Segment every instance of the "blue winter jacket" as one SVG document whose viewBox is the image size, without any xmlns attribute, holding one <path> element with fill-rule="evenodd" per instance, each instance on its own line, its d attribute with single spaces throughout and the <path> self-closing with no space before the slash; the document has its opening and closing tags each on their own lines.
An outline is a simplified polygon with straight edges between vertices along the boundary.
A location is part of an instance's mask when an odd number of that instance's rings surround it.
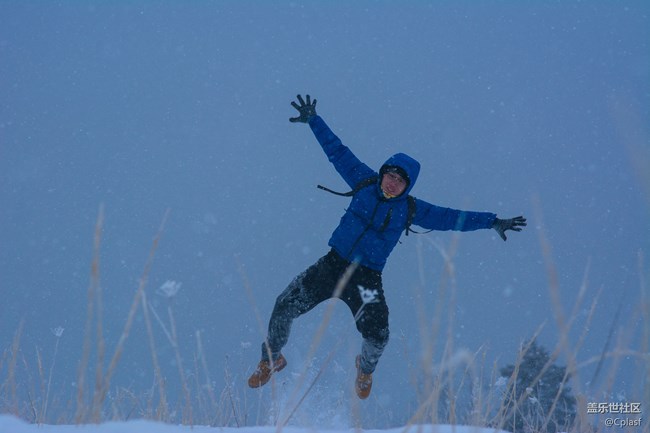
<svg viewBox="0 0 650 433">
<path fill-rule="evenodd" d="M 407 222 L 408 210 L 407 196 L 416 182 L 420 169 L 420 164 L 414 159 L 400 152 L 388 159 L 384 165 L 398 166 L 405 170 L 408 175 L 410 182 L 405 192 L 398 197 L 387 199 L 381 192 L 379 174 L 360 161 L 352 152 L 331 130 L 320 116 L 315 116 L 308 123 L 331 163 L 349 186 L 353 188 L 360 182 L 374 176 L 379 179 L 376 184 L 360 189 L 352 198 L 351 202 L 329 240 L 329 245 L 340 255 L 348 260 L 357 262 L 361 265 L 379 271 L 383 269 L 388 257 L 399 240 Z M 496 215 L 492 213 L 464 211 L 436 206 L 415 198 L 416 210 L 411 223 L 426 229 L 466 231 L 491 228 Z"/>
</svg>

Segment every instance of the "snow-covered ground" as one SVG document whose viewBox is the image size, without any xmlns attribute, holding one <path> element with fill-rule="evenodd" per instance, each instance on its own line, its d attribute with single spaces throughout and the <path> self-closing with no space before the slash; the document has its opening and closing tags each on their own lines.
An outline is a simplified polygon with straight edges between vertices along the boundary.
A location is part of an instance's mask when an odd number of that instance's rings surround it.
<svg viewBox="0 0 650 433">
<path fill-rule="evenodd" d="M 141 420 L 125 422 L 114 422 L 97 425 L 86 425 L 82 426 L 70 425 L 41 425 L 29 424 L 12 416 L 6 415 L 0 415 L 0 433 L 96 433 L 218 433 L 240 433 L 244 432 L 257 433 L 275 433 L 279 431 L 277 427 L 272 426 L 260 427 L 224 428 L 200 426 L 189 427 L 164 424 Z M 285 433 L 354 433 L 358 432 L 369 433 L 497 433 L 508 433 L 501 430 L 468 426 L 432 425 L 414 425 L 412 426 L 380 430 L 368 430 L 351 428 L 334 430 L 328 429 L 321 430 L 313 427 L 304 428 L 298 427 L 285 427 L 280 430 Z"/>
</svg>

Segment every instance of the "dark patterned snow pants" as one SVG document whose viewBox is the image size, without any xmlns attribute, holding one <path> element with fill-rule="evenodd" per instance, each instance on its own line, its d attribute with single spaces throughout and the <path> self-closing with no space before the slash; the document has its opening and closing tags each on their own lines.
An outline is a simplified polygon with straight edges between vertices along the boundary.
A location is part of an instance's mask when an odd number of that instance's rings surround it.
<svg viewBox="0 0 650 433">
<path fill-rule="evenodd" d="M 338 282 L 351 263 L 332 250 L 305 271 L 296 277 L 277 298 L 269 323 L 267 340 L 273 359 L 277 358 L 288 340 L 293 320 L 312 309 L 320 303 L 333 297 Z M 352 275 L 339 297 L 347 304 L 356 320 L 356 326 L 363 338 L 360 367 L 366 373 L 373 373 L 389 337 L 388 320 L 388 311 L 382 286 L 381 272 L 359 266 Z M 365 304 L 359 287 L 365 289 L 367 295 L 376 290 L 375 296 L 369 301 L 367 297 Z M 262 349 L 262 359 L 268 360 L 268 352 L 264 343 Z"/>
</svg>

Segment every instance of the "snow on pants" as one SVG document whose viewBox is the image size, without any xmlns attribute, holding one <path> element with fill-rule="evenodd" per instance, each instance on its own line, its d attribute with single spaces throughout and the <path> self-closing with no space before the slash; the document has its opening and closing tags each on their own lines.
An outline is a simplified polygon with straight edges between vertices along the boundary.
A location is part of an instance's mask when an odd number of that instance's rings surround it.
<svg viewBox="0 0 650 433">
<path fill-rule="evenodd" d="M 295 278 L 277 298 L 269 323 L 267 340 L 273 359 L 277 358 L 288 340 L 293 320 L 309 311 L 322 302 L 333 297 L 337 284 L 351 263 L 332 250 Z M 363 338 L 360 366 L 363 372 L 372 374 L 389 339 L 388 311 L 382 286 L 381 272 L 360 265 L 354 272 L 338 298 L 346 303 L 356 320 L 356 326 Z M 376 292 L 373 300 L 364 302 L 359 287 Z M 265 344 L 262 344 L 262 359 L 268 360 L 269 356 Z"/>
</svg>

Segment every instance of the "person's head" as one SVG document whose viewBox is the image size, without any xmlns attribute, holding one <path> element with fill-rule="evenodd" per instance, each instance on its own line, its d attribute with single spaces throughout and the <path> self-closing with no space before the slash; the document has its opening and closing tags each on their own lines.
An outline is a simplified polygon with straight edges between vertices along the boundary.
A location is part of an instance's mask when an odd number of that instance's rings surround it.
<svg viewBox="0 0 650 433">
<path fill-rule="evenodd" d="M 379 172 L 380 176 L 380 186 L 386 198 L 392 198 L 401 196 L 408 193 L 413 187 L 418 176 L 420 168 L 420 164 L 414 159 L 407 155 L 402 153 L 398 153 L 389 158 L 382 166 Z"/>
<path fill-rule="evenodd" d="M 382 191 L 387 198 L 397 197 L 404 193 L 410 182 L 407 174 L 401 167 L 395 166 L 383 166 L 381 172 L 381 184 L 380 184 Z"/>
</svg>

